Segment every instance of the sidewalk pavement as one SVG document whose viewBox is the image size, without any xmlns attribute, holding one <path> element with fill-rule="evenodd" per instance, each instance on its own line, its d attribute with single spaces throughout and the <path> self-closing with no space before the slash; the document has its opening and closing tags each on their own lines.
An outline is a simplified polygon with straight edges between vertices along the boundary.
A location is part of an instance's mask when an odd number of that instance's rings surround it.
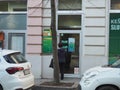
<svg viewBox="0 0 120 90">
<path fill-rule="evenodd" d="M 52 80 L 54 79 L 45 79 L 35 78 L 35 85 L 33 89 L 34 90 L 39 90 L 34 88 L 37 88 L 41 86 L 40 84 L 44 82 L 54 81 Z M 69 78 L 65 77 L 62 81 L 61 79 L 60 82 L 70 83 L 74 83 L 78 85 L 80 80 L 80 78 L 75 78 L 67 77 Z M 43 89 L 38 89 L 41 90 Z M 62 90 L 64 90 L 63 88 Z M 65 90 L 67 90 L 66 88 Z M 46 88 L 46 90 L 47 90 L 47 89 Z M 53 89 L 52 88 L 52 90 L 53 90 Z M 56 88 L 56 90 L 57 90 L 57 89 Z M 69 90 L 70 90 L 70 89 L 69 88 Z"/>
<path fill-rule="evenodd" d="M 70 77 L 66 78 L 66 77 L 62 80 L 59 81 L 62 82 L 74 82 L 79 83 L 80 79 L 81 78 L 72 78 Z M 46 77 L 45 79 L 35 78 L 35 85 L 40 85 L 42 83 L 46 81 L 48 82 L 49 81 L 53 81 L 53 79 L 49 78 L 47 79 Z"/>
</svg>

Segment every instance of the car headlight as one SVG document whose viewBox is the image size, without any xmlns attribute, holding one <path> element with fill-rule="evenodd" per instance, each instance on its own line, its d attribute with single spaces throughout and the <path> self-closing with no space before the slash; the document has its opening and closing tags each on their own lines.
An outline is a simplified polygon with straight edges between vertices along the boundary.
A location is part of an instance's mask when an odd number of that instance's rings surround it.
<svg viewBox="0 0 120 90">
<path fill-rule="evenodd" d="M 98 74 L 97 70 L 96 72 L 90 72 L 86 74 L 87 75 L 83 77 L 83 82 L 85 85 L 89 85 L 94 79 Z"/>
</svg>

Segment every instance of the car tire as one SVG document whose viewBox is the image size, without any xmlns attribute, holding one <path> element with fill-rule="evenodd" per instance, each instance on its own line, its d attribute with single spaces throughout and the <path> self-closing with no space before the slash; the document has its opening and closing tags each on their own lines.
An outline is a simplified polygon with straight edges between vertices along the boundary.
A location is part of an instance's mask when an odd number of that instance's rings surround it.
<svg viewBox="0 0 120 90">
<path fill-rule="evenodd" d="M 116 87 L 112 86 L 103 86 L 96 89 L 97 90 L 118 90 Z"/>
<path fill-rule="evenodd" d="M 3 89 L 1 85 L 0 83 L 0 90 L 4 90 Z"/>
</svg>

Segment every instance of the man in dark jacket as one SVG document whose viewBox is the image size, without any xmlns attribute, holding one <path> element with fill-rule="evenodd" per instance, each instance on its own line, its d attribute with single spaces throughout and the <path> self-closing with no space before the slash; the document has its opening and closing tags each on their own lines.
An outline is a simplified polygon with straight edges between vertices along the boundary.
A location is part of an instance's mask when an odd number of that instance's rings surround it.
<svg viewBox="0 0 120 90">
<path fill-rule="evenodd" d="M 64 78 L 64 68 L 65 64 L 66 60 L 65 62 L 65 56 L 66 52 L 65 49 L 61 48 L 63 47 L 62 43 L 59 43 L 58 46 L 59 47 L 58 52 L 58 57 L 60 70 L 61 76 L 61 80 L 65 79 Z"/>
</svg>

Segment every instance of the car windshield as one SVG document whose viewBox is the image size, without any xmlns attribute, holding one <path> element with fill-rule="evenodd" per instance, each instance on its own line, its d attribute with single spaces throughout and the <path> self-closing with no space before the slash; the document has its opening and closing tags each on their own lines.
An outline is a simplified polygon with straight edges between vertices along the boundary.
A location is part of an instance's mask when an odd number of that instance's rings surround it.
<svg viewBox="0 0 120 90">
<path fill-rule="evenodd" d="M 111 65 L 109 66 L 113 67 L 120 68 L 120 59 L 118 60 Z"/>
<path fill-rule="evenodd" d="M 7 55 L 4 56 L 5 60 L 9 63 L 13 63 L 17 64 L 27 62 L 27 61 L 24 57 L 20 52 L 16 52 L 18 53 L 14 53 Z"/>
</svg>

